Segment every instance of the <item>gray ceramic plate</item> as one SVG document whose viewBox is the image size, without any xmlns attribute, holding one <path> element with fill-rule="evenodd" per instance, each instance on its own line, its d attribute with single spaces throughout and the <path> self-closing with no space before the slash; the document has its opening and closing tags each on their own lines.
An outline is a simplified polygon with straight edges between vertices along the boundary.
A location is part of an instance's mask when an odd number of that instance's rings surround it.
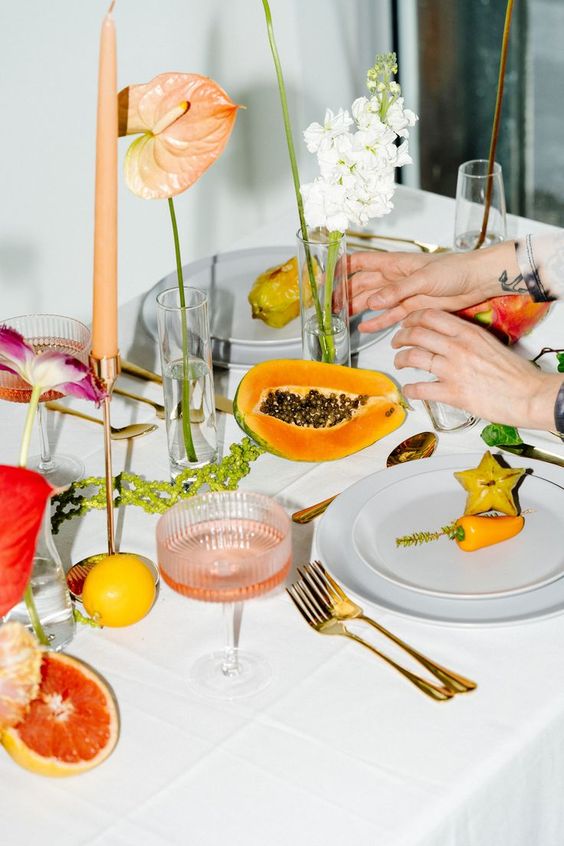
<svg viewBox="0 0 564 846">
<path fill-rule="evenodd" d="M 215 364 L 226 366 L 250 366 L 268 358 L 301 358 L 300 320 L 296 318 L 281 329 L 273 329 L 260 320 L 253 319 L 247 297 L 255 278 L 265 270 L 291 258 L 295 252 L 294 246 L 282 247 L 265 247 L 217 254 L 184 266 L 184 283 L 208 292 L 210 308 L 210 328 L 212 339 L 212 357 Z M 158 293 L 176 285 L 176 272 L 172 272 L 158 282 L 144 297 L 142 309 L 143 320 L 149 334 L 157 339 L 156 297 Z M 351 324 L 351 344 L 353 354 L 370 346 L 389 333 L 391 328 L 379 333 L 361 335 L 356 329 L 358 317 Z"/>
</svg>

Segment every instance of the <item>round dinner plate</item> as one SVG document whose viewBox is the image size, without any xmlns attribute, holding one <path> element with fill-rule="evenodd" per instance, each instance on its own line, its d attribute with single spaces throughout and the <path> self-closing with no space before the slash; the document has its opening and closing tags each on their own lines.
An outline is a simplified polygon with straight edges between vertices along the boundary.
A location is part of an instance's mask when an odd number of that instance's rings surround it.
<svg viewBox="0 0 564 846">
<path fill-rule="evenodd" d="M 290 259 L 296 254 L 293 246 L 271 246 L 217 254 L 183 266 L 185 284 L 204 290 L 208 293 L 213 362 L 219 365 L 250 366 L 268 358 L 302 358 L 299 316 L 280 329 L 269 327 L 262 320 L 252 318 L 251 308 L 247 298 L 256 277 L 267 269 Z M 143 322 L 151 337 L 158 338 L 156 306 L 156 294 L 176 285 L 176 270 L 161 279 L 145 296 L 142 305 Z M 359 315 L 351 321 L 351 349 L 354 354 L 372 345 L 390 332 L 391 328 L 372 334 L 360 334 L 356 328 L 360 320 Z"/>
<path fill-rule="evenodd" d="M 465 494 L 452 475 L 454 471 L 477 465 L 483 453 L 433 457 L 386 469 L 363 479 L 340 495 L 327 510 L 318 528 L 317 544 L 321 559 L 338 580 L 360 596 L 394 612 L 431 621 L 462 625 L 514 623 L 561 613 L 564 607 L 564 547 L 561 540 L 561 516 L 564 511 L 564 470 L 548 463 L 510 456 L 509 464 L 533 469 L 520 488 L 520 507 L 533 509 L 526 517 L 524 530 L 513 539 L 472 553 L 465 553 L 446 537 L 417 547 L 395 548 L 395 537 L 416 531 L 437 529 L 451 522 L 464 510 Z"/>
</svg>

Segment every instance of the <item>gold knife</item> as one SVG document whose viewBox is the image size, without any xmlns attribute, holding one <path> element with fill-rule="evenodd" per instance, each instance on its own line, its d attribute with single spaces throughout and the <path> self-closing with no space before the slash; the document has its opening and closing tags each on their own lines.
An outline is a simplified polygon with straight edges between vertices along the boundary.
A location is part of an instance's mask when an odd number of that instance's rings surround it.
<svg viewBox="0 0 564 846">
<path fill-rule="evenodd" d="M 122 372 L 140 379 L 154 382 L 158 384 L 162 384 L 162 377 L 158 374 L 125 359 L 121 359 L 121 368 Z M 226 413 L 233 414 L 233 403 L 229 398 L 216 392 L 215 397 L 215 404 L 216 410 Z"/>
<path fill-rule="evenodd" d="M 498 445 L 494 448 L 511 453 L 518 456 L 542 461 L 564 467 L 564 456 L 549 452 L 529 444 L 525 443 L 521 443 L 516 445 Z"/>
</svg>

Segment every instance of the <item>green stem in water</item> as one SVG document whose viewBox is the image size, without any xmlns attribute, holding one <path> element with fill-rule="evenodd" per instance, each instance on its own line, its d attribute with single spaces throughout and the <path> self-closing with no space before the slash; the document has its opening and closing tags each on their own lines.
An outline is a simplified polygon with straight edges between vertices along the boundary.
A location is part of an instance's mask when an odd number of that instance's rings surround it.
<svg viewBox="0 0 564 846">
<path fill-rule="evenodd" d="M 504 25 L 499 70 L 496 101 L 488 161 L 488 177 L 482 226 L 479 238 L 474 249 L 479 249 L 484 243 L 486 236 L 491 203 L 491 199 L 493 184 L 493 169 L 498 139 L 503 98 L 505 73 L 514 0 L 507 0 L 506 13 Z"/>
<path fill-rule="evenodd" d="M 30 580 L 27 585 L 24 594 L 24 600 L 35 636 L 40 644 L 44 646 L 49 646 L 49 640 L 43 628 L 35 604 Z"/>
<path fill-rule="evenodd" d="M 20 451 L 19 462 L 19 467 L 26 467 L 28 458 L 31 435 L 33 425 L 37 412 L 38 404 L 43 388 L 39 385 L 33 385 L 25 421 Z M 41 623 L 34 601 L 30 580 L 27 585 L 24 594 L 24 600 L 33 630 L 38 641 L 41 645 L 48 646 L 49 641 Z"/>
<path fill-rule="evenodd" d="M 308 234 L 300 188 L 300 181 L 289 113 L 284 79 L 280 60 L 276 44 L 268 0 L 262 0 L 265 14 L 268 37 L 275 67 L 282 110 L 285 133 L 298 212 L 301 234 L 304 244 L 311 293 L 319 327 L 323 329 L 323 315 L 315 279 L 314 268 L 310 250 L 307 242 Z M 334 361 L 334 354 L 330 358 L 324 333 L 320 337 L 324 361 Z"/>
<path fill-rule="evenodd" d="M 329 242 L 325 272 L 324 320 L 324 329 L 328 350 L 330 355 L 329 362 L 335 362 L 335 347 L 332 329 L 332 309 L 334 282 L 334 277 L 339 251 L 339 245 L 342 237 L 342 233 L 335 231 L 329 234 Z"/>
<path fill-rule="evenodd" d="M 188 460 L 195 463 L 197 459 L 193 441 L 190 422 L 190 393 L 188 347 L 188 332 L 184 286 L 179 238 L 173 199 L 169 197 L 168 202 L 173 233 L 177 271 L 177 278 L 181 311 L 182 351 L 183 372 L 182 387 L 182 426 L 184 443 Z"/>
</svg>

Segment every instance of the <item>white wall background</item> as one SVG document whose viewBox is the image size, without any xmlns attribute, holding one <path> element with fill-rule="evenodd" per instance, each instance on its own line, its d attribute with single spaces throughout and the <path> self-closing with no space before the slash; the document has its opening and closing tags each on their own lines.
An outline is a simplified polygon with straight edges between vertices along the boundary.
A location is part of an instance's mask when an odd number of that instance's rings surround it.
<svg viewBox="0 0 564 846">
<path fill-rule="evenodd" d="M 93 203 L 96 95 L 99 30 L 110 0 L 1 0 L 0 32 L 2 123 L 0 146 L 0 318 L 32 311 L 59 312 L 89 320 L 91 305 Z M 147 82 L 162 71 L 200 72 L 217 80 L 237 103 L 244 104 L 225 154 L 193 187 L 176 199 L 184 263 L 226 248 L 238 238 L 269 221 L 294 202 L 273 65 L 268 46 L 262 0 L 117 0 L 115 14 L 118 42 L 118 86 Z M 322 119 L 326 107 L 349 106 L 353 98 L 364 93 L 364 76 L 376 53 L 389 48 L 388 0 L 271 0 L 271 9 L 285 76 L 304 182 L 311 159 L 301 140 L 301 131 L 313 119 Z M 120 178 L 119 239 L 120 303 L 147 289 L 175 266 L 166 201 L 144 201 L 131 195 Z M 120 162 L 131 139 L 120 139 Z"/>
</svg>

